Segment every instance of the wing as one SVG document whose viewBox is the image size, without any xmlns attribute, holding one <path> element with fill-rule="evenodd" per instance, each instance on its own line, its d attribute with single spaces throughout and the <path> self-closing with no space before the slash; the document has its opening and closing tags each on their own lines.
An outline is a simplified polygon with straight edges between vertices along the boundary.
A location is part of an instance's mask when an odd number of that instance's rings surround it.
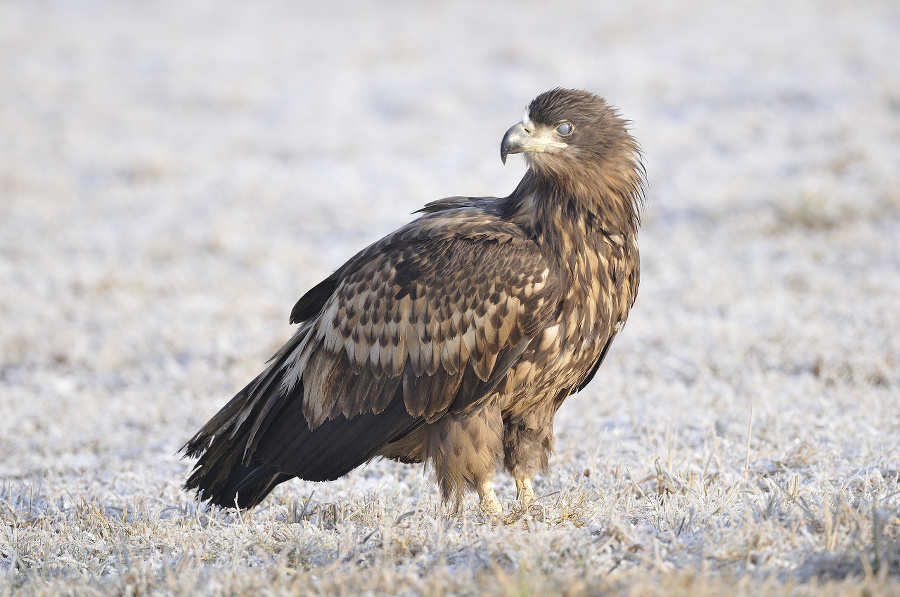
<svg viewBox="0 0 900 597">
<path fill-rule="evenodd" d="M 393 383 L 402 385 L 402 395 L 408 414 L 431 421 L 450 409 L 462 410 L 474 403 L 509 369 L 511 355 L 518 356 L 553 309 L 551 271 L 536 246 L 512 225 L 479 212 L 455 211 L 424 218 L 367 250 L 335 282 L 335 289 L 310 321 L 308 335 L 284 359 L 286 369 L 282 384 L 288 390 L 302 381 L 304 386 L 304 415 L 311 428 L 342 414 L 348 418 L 366 412 L 379 413 L 394 398 Z"/>
<path fill-rule="evenodd" d="M 356 255 L 348 263 L 301 298 L 292 311 L 292 321 L 302 323 L 297 333 L 275 356 L 268 369 L 243 390 L 186 445 L 187 454 L 203 454 L 188 484 L 212 495 L 240 485 L 229 472 L 236 469 L 253 482 L 272 485 L 291 476 L 320 480 L 338 477 L 372 457 L 382 446 L 407 434 L 423 422 L 475 407 L 503 377 L 550 318 L 558 301 L 558 284 L 538 248 L 515 226 L 483 212 L 454 205 L 449 209 L 427 214 Z M 233 495 L 224 495 L 225 504 L 233 504 Z"/>
</svg>

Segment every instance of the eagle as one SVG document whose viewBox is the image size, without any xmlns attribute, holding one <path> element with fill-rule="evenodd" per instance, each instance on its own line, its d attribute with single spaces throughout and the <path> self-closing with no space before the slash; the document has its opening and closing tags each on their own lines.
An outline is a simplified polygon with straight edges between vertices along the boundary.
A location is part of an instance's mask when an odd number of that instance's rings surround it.
<svg viewBox="0 0 900 597">
<path fill-rule="evenodd" d="M 515 480 L 518 498 L 524 505 L 534 499 L 533 478 L 549 469 L 555 412 L 569 395 L 584 388 L 594 377 L 631 310 L 638 291 L 640 269 L 637 236 L 646 180 L 640 147 L 627 129 L 629 123 L 602 98 L 587 91 L 558 88 L 539 94 L 525 109 L 522 120 L 507 130 L 499 147 L 504 165 L 509 154 L 523 154 L 528 167 L 520 183 L 507 198 L 450 196 L 424 205 L 416 219 L 365 248 L 302 296 L 290 312 L 290 323 L 300 325 L 289 341 L 272 357 L 264 371 L 243 388 L 183 446 L 183 455 L 199 458 L 184 486 L 205 501 L 225 507 L 250 508 L 262 501 L 276 485 L 295 477 L 312 481 L 332 481 L 376 457 L 431 465 L 445 503 L 453 499 L 458 512 L 468 489 L 475 489 L 484 513 L 503 512 L 491 482 L 501 464 Z"/>
</svg>

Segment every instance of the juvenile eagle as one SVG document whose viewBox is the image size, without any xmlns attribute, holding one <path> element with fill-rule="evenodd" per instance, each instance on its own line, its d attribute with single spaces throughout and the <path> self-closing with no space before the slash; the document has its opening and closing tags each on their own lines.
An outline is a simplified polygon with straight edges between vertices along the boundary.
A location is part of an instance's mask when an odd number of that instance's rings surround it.
<svg viewBox="0 0 900 597">
<path fill-rule="evenodd" d="M 558 88 L 538 95 L 501 140 L 501 159 L 523 152 L 529 169 L 509 197 L 450 197 L 427 204 L 418 218 L 361 251 L 298 300 L 289 319 L 300 326 L 292 338 L 277 352 L 266 369 L 235 396 L 182 448 L 187 457 L 200 457 L 185 485 L 213 504 L 246 508 L 258 504 L 276 485 L 294 477 L 315 481 L 334 480 L 378 455 L 407 463 L 431 462 L 445 501 L 454 498 L 458 508 L 467 487 L 477 490 L 483 511 L 502 510 L 491 483 L 500 462 L 513 475 L 522 502 L 533 500 L 532 478 L 548 466 L 555 412 L 565 399 L 591 381 L 630 312 L 639 286 L 639 252 L 636 238 L 643 195 L 643 168 L 639 148 L 615 109 L 592 93 Z"/>
</svg>

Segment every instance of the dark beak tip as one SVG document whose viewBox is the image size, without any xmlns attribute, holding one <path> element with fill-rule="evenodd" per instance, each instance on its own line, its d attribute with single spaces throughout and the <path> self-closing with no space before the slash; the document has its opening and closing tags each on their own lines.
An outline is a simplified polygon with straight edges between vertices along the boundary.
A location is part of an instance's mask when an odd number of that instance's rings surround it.
<svg viewBox="0 0 900 597">
<path fill-rule="evenodd" d="M 509 154 L 521 152 L 523 144 L 529 137 L 528 133 L 525 129 L 522 123 L 518 123 L 507 130 L 501 142 L 501 159 L 504 165 Z"/>
</svg>

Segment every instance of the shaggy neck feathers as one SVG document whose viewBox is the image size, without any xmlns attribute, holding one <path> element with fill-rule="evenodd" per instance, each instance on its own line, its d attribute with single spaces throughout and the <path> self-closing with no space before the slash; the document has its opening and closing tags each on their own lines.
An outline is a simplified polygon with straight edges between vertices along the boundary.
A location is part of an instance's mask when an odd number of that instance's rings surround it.
<svg viewBox="0 0 900 597">
<path fill-rule="evenodd" d="M 531 159 L 531 166 L 515 190 L 507 199 L 505 217 L 518 225 L 535 238 L 540 238 L 553 244 L 558 234 L 572 234 L 586 236 L 597 233 L 607 235 L 636 236 L 640 220 L 640 211 L 643 200 L 643 170 L 638 154 L 616 167 L 582 161 L 575 170 L 558 168 L 559 159 L 541 156 Z M 568 171 L 575 175 L 564 175 Z"/>
</svg>

